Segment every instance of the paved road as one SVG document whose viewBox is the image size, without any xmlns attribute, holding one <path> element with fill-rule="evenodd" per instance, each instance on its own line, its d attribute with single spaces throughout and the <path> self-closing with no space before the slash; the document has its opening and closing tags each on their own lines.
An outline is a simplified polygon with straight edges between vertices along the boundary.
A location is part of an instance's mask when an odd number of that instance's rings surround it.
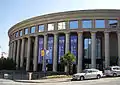
<svg viewBox="0 0 120 85">
<path fill-rule="evenodd" d="M 17 82 L 10 80 L 0 79 L 0 85 L 120 85 L 120 77 L 115 77 L 117 78 L 109 77 L 111 78 L 107 78 L 97 79 L 91 80 L 77 81 L 70 81 L 70 79 L 50 79 L 42 80 L 28 81 L 21 81 Z"/>
</svg>

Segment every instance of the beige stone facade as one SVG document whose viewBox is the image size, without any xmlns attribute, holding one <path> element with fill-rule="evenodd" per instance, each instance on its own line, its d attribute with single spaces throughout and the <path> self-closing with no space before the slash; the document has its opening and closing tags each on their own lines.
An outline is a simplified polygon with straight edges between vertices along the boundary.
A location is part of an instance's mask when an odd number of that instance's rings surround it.
<svg viewBox="0 0 120 85">
<path fill-rule="evenodd" d="M 118 65 L 120 65 L 120 44 L 119 46 L 120 40 L 120 25 L 119 27 L 120 22 L 119 18 L 120 12 L 120 10 L 109 10 L 105 9 L 107 10 L 82 10 L 74 11 L 64 12 L 49 14 L 44 15 L 31 18 L 18 23 L 9 29 L 8 34 L 10 39 L 9 44 L 9 57 L 16 61 L 16 67 L 17 69 L 21 68 L 26 70 L 27 71 L 31 70 L 32 71 L 36 71 L 40 70 L 40 66 L 44 67 L 44 64 L 38 65 L 38 54 L 39 56 L 38 47 L 39 38 L 41 35 L 44 39 L 44 49 L 47 49 L 47 40 L 49 35 L 52 35 L 54 38 L 53 53 L 52 60 L 53 62 L 51 66 L 48 66 L 50 70 L 56 72 L 60 70 L 59 68 L 58 61 L 58 38 L 61 34 L 65 36 L 65 48 L 64 53 L 67 53 L 70 49 L 70 36 L 73 34 L 77 35 L 77 57 L 76 59 L 77 63 L 75 64 L 73 69 L 76 69 L 77 72 L 83 71 L 81 70 L 85 68 L 84 62 L 89 62 L 91 68 L 97 68 L 97 64 L 101 65 L 102 64 L 101 68 L 107 67 L 110 65 L 112 65 L 111 60 L 112 59 L 115 57 L 119 58 L 118 59 Z M 90 52 L 91 58 L 89 59 L 84 59 L 85 54 L 84 51 L 84 44 L 85 46 L 84 38 L 90 38 L 91 40 L 91 48 Z M 100 35 L 101 43 L 100 52 L 101 58 L 99 59 L 96 58 L 96 40 Z M 82 20 L 91 20 L 92 22 L 92 27 L 90 28 L 83 28 L 82 25 Z M 105 27 L 103 28 L 97 28 L 96 25 L 95 20 L 104 20 Z M 70 21 L 78 21 L 78 28 L 76 29 L 70 29 Z M 60 22 L 65 22 L 65 29 L 59 30 L 58 29 L 58 23 Z M 109 25 L 109 20 L 115 20 L 117 21 L 117 25 L 116 25 L 111 28 Z M 50 24 L 53 23 L 54 25 L 54 30 L 48 30 L 48 24 Z M 44 31 L 39 32 L 39 25 L 44 25 Z M 31 33 L 31 27 L 35 26 L 35 32 L 33 33 Z M 28 29 L 28 33 L 26 35 L 25 32 L 26 27 Z M 20 31 L 22 31 L 22 35 L 20 37 Z M 18 36 L 16 36 L 16 33 L 18 33 Z M 42 67 L 41 72 L 43 69 Z"/>
</svg>

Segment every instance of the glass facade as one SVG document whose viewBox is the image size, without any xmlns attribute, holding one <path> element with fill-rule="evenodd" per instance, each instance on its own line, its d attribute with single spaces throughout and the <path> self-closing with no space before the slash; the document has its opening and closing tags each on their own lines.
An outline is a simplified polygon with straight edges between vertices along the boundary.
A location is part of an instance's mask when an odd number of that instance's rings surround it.
<svg viewBox="0 0 120 85">
<path fill-rule="evenodd" d="M 65 51 L 65 36 L 59 36 L 58 41 L 59 39 L 58 46 L 58 63 L 60 63 L 60 58 L 64 55 Z"/>
<path fill-rule="evenodd" d="M 105 20 L 95 20 L 95 28 L 105 28 Z"/>
<path fill-rule="evenodd" d="M 39 45 L 38 50 L 39 48 L 38 55 L 38 64 L 42 64 L 42 59 L 43 57 L 41 55 L 41 50 L 45 49 L 44 48 L 43 45 L 44 47 L 44 38 L 43 37 L 39 37 Z"/>
<path fill-rule="evenodd" d="M 52 23 L 50 24 L 48 24 L 48 31 L 50 31 L 54 30 L 54 24 Z"/>
<path fill-rule="evenodd" d="M 15 37 L 18 37 L 18 32 L 16 32 Z"/>
<path fill-rule="evenodd" d="M 70 50 L 73 55 L 77 58 L 77 35 L 71 35 L 70 38 Z M 76 60 L 77 60 L 77 59 L 76 58 Z M 76 63 L 76 62 L 75 61 L 75 63 Z"/>
<path fill-rule="evenodd" d="M 92 28 L 92 20 L 82 20 L 82 28 Z"/>
<path fill-rule="evenodd" d="M 49 36 L 48 39 L 48 50 L 49 52 L 47 58 L 46 56 L 47 62 L 48 64 L 52 64 L 53 62 L 53 48 L 54 40 L 53 36 Z"/>
<path fill-rule="evenodd" d="M 85 38 L 84 41 L 84 58 L 89 59 L 91 58 L 91 39 L 89 38 Z"/>
<path fill-rule="evenodd" d="M 85 38 L 84 41 L 84 58 L 87 59 L 91 59 L 91 51 L 92 47 L 91 49 L 92 42 L 91 44 L 91 38 Z M 102 39 L 98 38 L 96 40 L 96 54 L 95 52 L 96 56 L 96 59 L 101 59 L 101 40 Z"/>
<path fill-rule="evenodd" d="M 39 25 L 38 29 L 39 27 L 38 31 L 39 29 L 39 32 L 43 32 L 44 30 L 44 25 Z"/>
<path fill-rule="evenodd" d="M 22 29 L 20 32 L 20 36 L 22 36 Z"/>
<path fill-rule="evenodd" d="M 25 35 L 28 34 L 28 28 L 25 28 Z"/>
<path fill-rule="evenodd" d="M 111 28 L 116 28 L 118 24 L 118 21 L 116 20 L 108 20 L 108 26 Z"/>
<path fill-rule="evenodd" d="M 66 22 L 59 22 L 58 25 L 58 30 L 66 29 Z"/>
<path fill-rule="evenodd" d="M 77 29 L 78 27 L 78 21 L 70 21 L 69 25 L 70 29 Z"/>
<path fill-rule="evenodd" d="M 35 33 L 35 31 L 36 27 L 34 25 L 32 28 L 31 26 L 30 33 Z"/>
</svg>

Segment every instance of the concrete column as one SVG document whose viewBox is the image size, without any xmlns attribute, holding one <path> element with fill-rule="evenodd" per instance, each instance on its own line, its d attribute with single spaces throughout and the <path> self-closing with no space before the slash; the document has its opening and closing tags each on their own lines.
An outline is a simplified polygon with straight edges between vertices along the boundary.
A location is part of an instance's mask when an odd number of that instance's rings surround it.
<svg viewBox="0 0 120 85">
<path fill-rule="evenodd" d="M 17 40 L 17 49 L 16 62 L 16 67 L 18 70 L 19 66 L 19 62 L 20 52 L 20 40 Z"/>
<path fill-rule="evenodd" d="M 28 37 L 28 42 L 27 46 L 28 44 L 27 49 L 27 60 L 26 63 L 27 61 L 26 66 L 26 71 L 29 71 L 30 65 L 30 56 L 31 44 L 31 37 Z"/>
<path fill-rule="evenodd" d="M 45 33 L 44 38 L 44 50 L 48 49 L 47 48 L 47 35 Z M 44 64 L 45 58 L 44 56 L 43 58 L 43 62 L 42 67 L 42 71 L 44 71 L 45 63 Z"/>
<path fill-rule="evenodd" d="M 16 61 L 16 41 L 14 41 L 14 45 L 13 52 L 13 61 Z"/>
<path fill-rule="evenodd" d="M 54 34 L 54 51 L 53 56 L 54 54 L 53 59 L 53 72 L 57 72 L 57 42 L 58 40 L 57 39 L 58 35 L 56 34 Z"/>
<path fill-rule="evenodd" d="M 96 68 L 96 33 L 95 32 L 91 32 L 91 38 L 92 42 L 91 47 L 91 66 L 92 68 Z"/>
<path fill-rule="evenodd" d="M 34 63 L 33 71 L 37 71 L 37 63 L 38 51 L 38 36 L 35 36 L 35 40 L 34 51 L 34 58 L 33 65 Z"/>
<path fill-rule="evenodd" d="M 69 50 L 69 33 L 67 33 L 65 34 L 66 38 L 66 40 L 65 43 L 66 41 L 65 46 L 65 52 L 66 54 Z"/>
<path fill-rule="evenodd" d="M 11 57 L 13 60 L 13 41 L 11 44 Z"/>
<path fill-rule="evenodd" d="M 83 54 L 83 34 L 84 33 L 80 32 L 78 34 L 78 62 L 77 69 L 77 73 L 82 72 L 82 66 Z"/>
<path fill-rule="evenodd" d="M 118 64 L 120 67 L 120 32 L 117 33 L 118 41 Z"/>
<path fill-rule="evenodd" d="M 22 40 L 21 51 L 20 64 L 21 69 L 23 66 L 24 59 L 25 47 L 24 49 L 25 45 L 25 39 L 23 38 Z"/>
<path fill-rule="evenodd" d="M 109 32 L 105 32 L 104 34 L 105 40 L 105 68 L 109 66 L 110 65 L 110 61 L 109 48 Z"/>
<path fill-rule="evenodd" d="M 9 42 L 9 58 L 11 58 L 11 42 Z"/>
</svg>

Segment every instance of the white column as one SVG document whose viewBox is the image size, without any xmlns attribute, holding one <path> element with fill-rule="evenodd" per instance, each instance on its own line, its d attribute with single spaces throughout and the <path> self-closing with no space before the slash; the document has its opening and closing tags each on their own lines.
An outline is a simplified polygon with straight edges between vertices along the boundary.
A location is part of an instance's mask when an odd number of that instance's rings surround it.
<svg viewBox="0 0 120 85">
<path fill-rule="evenodd" d="M 30 65 L 30 56 L 31 44 L 31 37 L 28 37 L 28 42 L 27 46 L 28 44 L 27 49 L 27 60 L 26 63 L 27 61 L 26 66 L 26 71 L 29 71 Z"/>
<path fill-rule="evenodd" d="M 120 32 L 117 33 L 118 39 L 118 64 L 120 67 Z"/>
<path fill-rule="evenodd" d="M 56 34 L 54 34 L 54 51 L 53 56 L 54 54 L 53 59 L 53 72 L 57 72 L 57 39 L 58 35 Z"/>
<path fill-rule="evenodd" d="M 109 66 L 110 65 L 110 61 L 109 48 L 109 32 L 105 32 L 104 34 L 105 38 L 105 68 Z"/>
<path fill-rule="evenodd" d="M 34 62 L 33 60 L 34 65 L 33 70 L 36 71 L 37 71 L 37 63 L 38 51 L 38 36 L 35 36 L 35 40 L 34 51 Z"/>
<path fill-rule="evenodd" d="M 11 47 L 11 57 L 13 60 L 13 42 L 12 40 Z"/>
<path fill-rule="evenodd" d="M 16 67 L 18 70 L 19 66 L 19 62 L 20 52 L 20 40 L 17 40 L 17 49 L 16 62 Z"/>
<path fill-rule="evenodd" d="M 48 49 L 47 48 L 47 35 L 45 33 L 44 38 L 44 50 Z M 45 63 L 44 64 L 45 58 L 44 56 L 43 58 L 43 62 L 42 67 L 42 71 L 44 71 Z"/>
<path fill-rule="evenodd" d="M 83 54 L 83 34 L 84 33 L 80 32 L 78 34 L 78 62 L 77 69 L 77 73 L 82 72 L 82 66 Z"/>
<path fill-rule="evenodd" d="M 91 47 L 91 66 L 92 68 L 96 68 L 96 54 L 95 56 L 96 52 L 96 33 L 95 32 L 91 32 L 91 38 L 92 42 Z"/>
<path fill-rule="evenodd" d="M 23 67 L 24 55 L 25 51 L 24 53 L 25 49 L 24 46 L 25 48 L 25 39 L 23 38 L 22 40 L 21 51 L 20 64 L 21 69 Z"/>
</svg>

